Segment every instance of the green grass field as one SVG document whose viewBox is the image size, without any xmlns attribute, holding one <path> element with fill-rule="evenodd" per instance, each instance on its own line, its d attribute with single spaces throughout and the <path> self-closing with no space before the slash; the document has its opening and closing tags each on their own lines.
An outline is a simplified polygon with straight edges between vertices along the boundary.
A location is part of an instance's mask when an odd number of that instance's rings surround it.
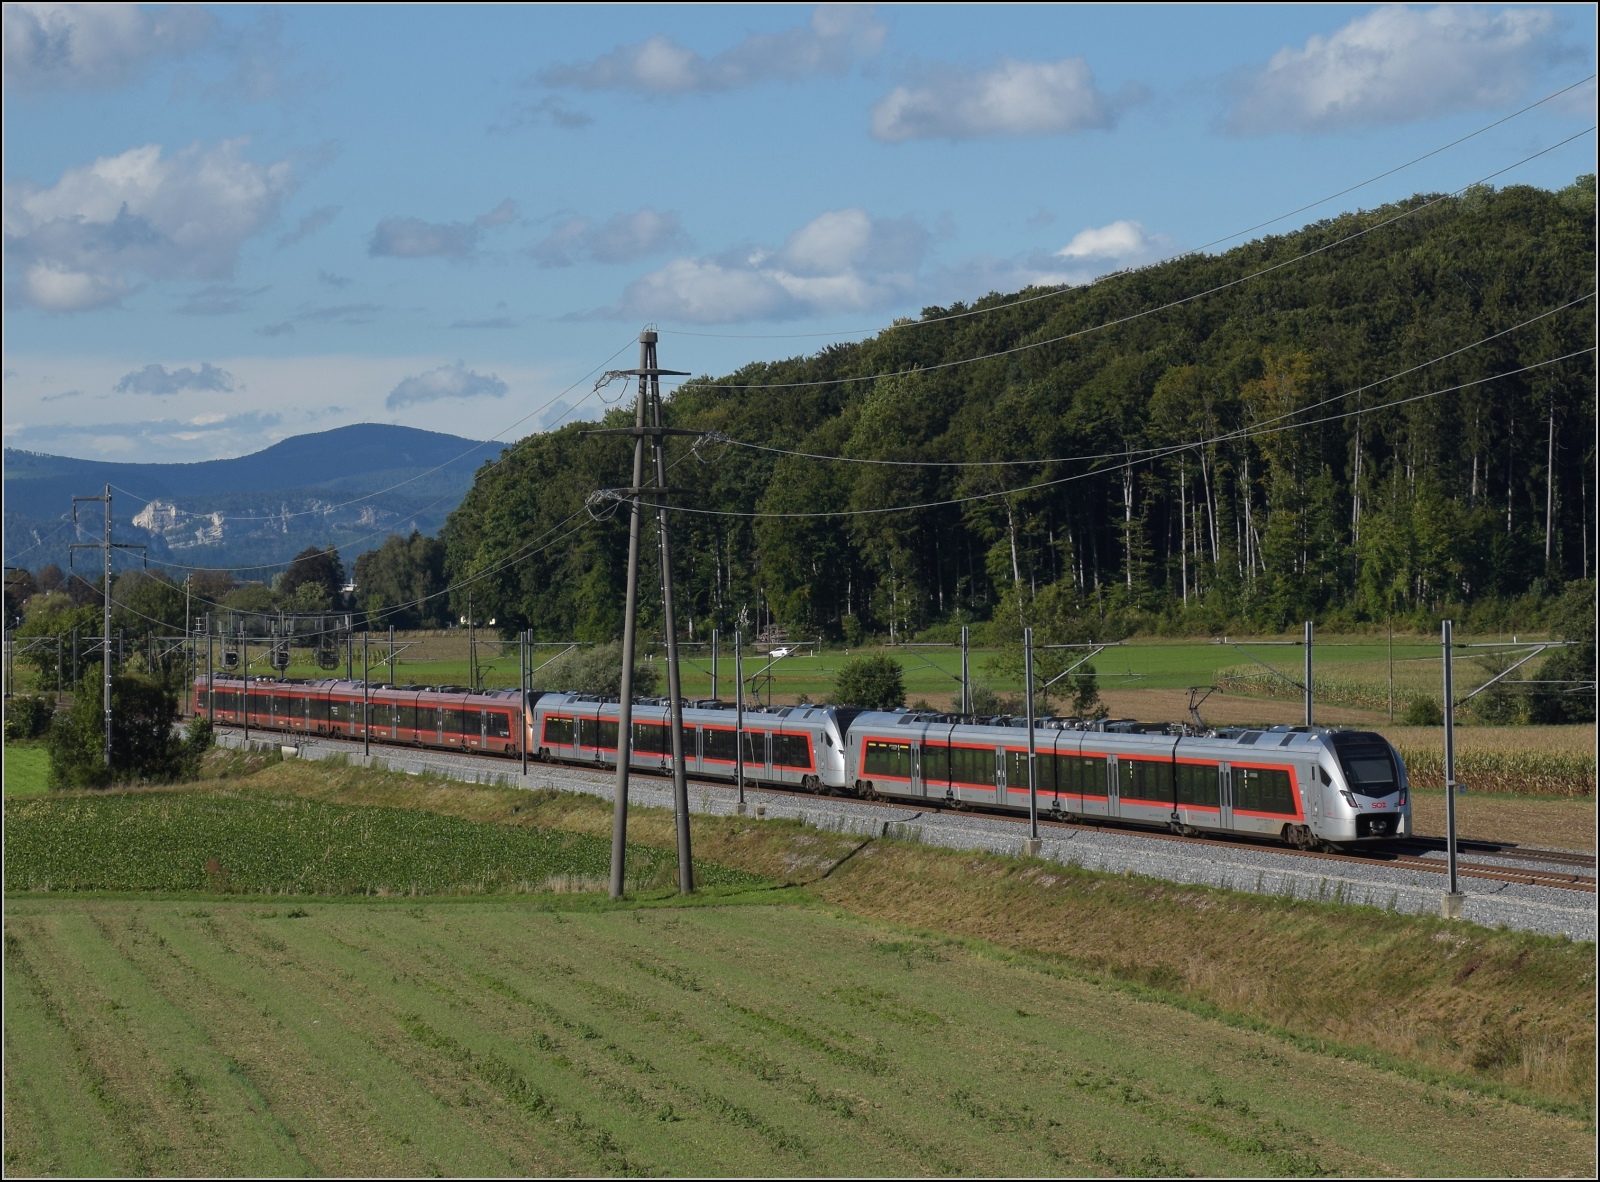
<svg viewBox="0 0 1600 1182">
<path fill-rule="evenodd" d="M 9 743 L 4 744 L 4 796 L 8 798 L 44 794 L 48 789 L 49 761 L 47 749 L 42 742 Z"/>
<path fill-rule="evenodd" d="M 609 871 L 610 843 L 598 837 L 540 828 L 514 828 L 434 815 L 409 809 L 345 806 L 315 801 L 156 791 L 98 796 L 79 794 L 13 802 L 4 807 L 5 891 L 205 891 L 305 895 L 474 893 L 549 889 L 550 883 L 604 881 Z M 663 885 L 675 879 L 676 857 L 667 851 L 635 845 L 629 852 L 628 880 L 631 890 Z M 755 876 L 714 866 L 696 866 L 698 879 L 707 886 L 755 884 Z"/>
<path fill-rule="evenodd" d="M 608 801 L 234 752 L 214 752 L 197 785 L 12 799 L 5 806 L 4 1164 L 8 1173 L 723 1174 L 1592 1174 L 1593 946 L 1430 918 L 1278 900 L 736 817 L 694 818 L 700 896 L 672 894 L 673 817 L 662 809 L 633 810 L 633 895 L 615 904 L 597 890 L 609 851 Z M 1571 811 L 1591 803 L 1506 803 Z"/>
<path fill-rule="evenodd" d="M 1211 683 L 1222 670 L 1253 665 L 1252 656 L 1296 678 L 1303 671 L 1303 650 L 1272 637 L 1273 643 L 1238 642 L 1239 647 L 1201 640 L 1179 641 L 1141 639 L 1110 647 L 1093 659 L 1103 688 L 1179 689 Z M 947 696 L 957 691 L 960 663 L 958 647 L 847 650 L 836 646 L 814 656 L 785 657 L 771 667 L 773 696 L 783 702 L 804 693 L 817 701 L 829 694 L 839 665 L 862 652 L 890 651 L 903 663 L 909 698 Z M 398 683 L 465 684 L 470 674 L 464 640 L 432 640 L 400 653 L 393 673 Z M 1386 640 L 1329 636 L 1314 650 L 1319 675 L 1342 671 L 1348 676 L 1387 683 L 1388 646 Z M 1396 683 L 1399 688 L 1437 680 L 1438 642 L 1405 636 L 1395 641 Z M 488 688 L 516 686 L 517 654 L 514 645 L 502 656 L 497 643 L 479 642 L 481 679 Z M 711 695 L 709 649 L 701 645 L 684 647 L 684 693 L 695 698 Z M 1000 692 L 1019 692 L 1020 680 L 989 671 L 993 650 L 974 649 L 970 660 L 974 678 Z M 332 674 L 309 663 L 309 652 L 296 649 L 289 675 L 298 677 L 343 676 L 344 665 Z M 718 659 L 718 690 L 729 696 L 735 672 L 731 652 L 724 648 Z M 388 679 L 389 667 L 380 661 L 384 646 L 373 644 L 370 668 L 374 679 Z M 767 656 L 746 652 L 745 676 L 752 679 L 770 663 Z M 534 663 L 553 656 L 559 648 L 538 649 Z M 354 659 L 354 675 L 361 676 L 360 647 Z M 762 675 L 758 687 L 765 699 L 768 679 Z"/>
<path fill-rule="evenodd" d="M 803 906 L 570 909 L 512 903 L 315 905 L 289 912 L 256 902 L 21 901 L 6 904 L 6 1168 L 13 1173 L 671 1174 L 800 1175 L 1414 1175 L 1587 1173 L 1593 1166 L 1592 1133 L 1582 1121 L 1479 1098 L 1227 1026 L 1022 959 Z"/>
</svg>

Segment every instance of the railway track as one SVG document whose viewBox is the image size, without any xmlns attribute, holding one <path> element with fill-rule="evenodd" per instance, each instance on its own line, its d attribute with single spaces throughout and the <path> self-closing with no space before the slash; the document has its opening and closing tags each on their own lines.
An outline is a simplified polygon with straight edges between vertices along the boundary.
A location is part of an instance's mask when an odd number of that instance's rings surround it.
<svg viewBox="0 0 1600 1182">
<path fill-rule="evenodd" d="M 1428 873 L 1447 874 L 1448 864 L 1442 859 L 1424 857 L 1412 851 L 1444 852 L 1446 842 L 1438 838 L 1410 838 L 1389 846 L 1331 852 L 1302 849 L 1244 835 L 1186 836 L 1101 817 L 1062 819 L 1041 815 L 1040 827 L 1053 829 L 1106 828 L 1153 840 L 1228 848 L 1245 848 L 1304 858 L 1367 865 L 1385 865 Z M 1512 843 L 1479 841 L 1458 841 L 1458 852 L 1574 867 L 1574 872 L 1458 860 L 1458 873 L 1470 878 L 1596 894 L 1595 855 L 1574 851 L 1525 849 Z M 958 810 L 936 799 L 864 801 L 843 795 L 832 798 L 886 808 L 915 808 L 925 812 L 970 814 L 1020 824 L 1026 819 L 1011 811 L 964 804 Z M 746 784 L 747 796 L 781 797 L 802 800 L 829 799 L 802 790 Z M 670 781 L 670 774 L 637 768 L 631 774 L 640 778 Z M 728 789 L 727 781 L 690 776 L 692 784 Z M 448 757 L 504 761 L 503 757 L 449 751 Z M 360 747 L 360 742 L 320 736 L 315 741 L 341 746 Z M 614 772 L 610 767 L 557 764 L 574 770 Z M 1588 877 L 1577 871 L 1590 870 Z"/>
<path fill-rule="evenodd" d="M 1244 836 L 1228 837 L 1190 837 L 1131 824 L 1119 824 L 1115 818 L 1060 820 L 1040 817 L 1041 828 L 1073 829 L 1083 827 L 1110 828 L 1151 839 L 1194 845 L 1212 845 L 1227 848 L 1243 847 L 1300 857 L 1369 865 L 1380 864 L 1444 875 L 1449 872 L 1447 862 L 1408 853 L 1388 846 L 1337 852 L 1309 851 Z M 1596 894 L 1596 880 L 1592 875 L 1458 860 L 1458 874 L 1468 877 Z M 1466 849 L 1512 859 L 1565 864 L 1594 870 L 1596 856 L 1572 851 L 1525 850 L 1510 843 L 1458 842 L 1458 851 Z M 1021 824 L 1022 819 L 1012 812 L 965 805 L 963 811 Z M 747 792 L 801 799 L 811 799 L 813 794 L 769 787 L 747 787 Z M 1445 849 L 1444 839 L 1420 839 L 1405 846 Z M 953 811 L 937 801 L 916 801 L 924 811 Z M 906 807 L 896 801 L 884 801 L 885 807 Z M 699 780 L 695 783 L 717 784 L 721 781 Z"/>
</svg>

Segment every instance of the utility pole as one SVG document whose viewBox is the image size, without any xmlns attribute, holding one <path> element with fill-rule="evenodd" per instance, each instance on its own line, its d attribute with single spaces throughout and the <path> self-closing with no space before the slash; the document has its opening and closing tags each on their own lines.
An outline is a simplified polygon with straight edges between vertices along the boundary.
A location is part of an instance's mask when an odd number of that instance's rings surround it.
<svg viewBox="0 0 1600 1182">
<path fill-rule="evenodd" d="M 362 701 L 363 709 L 362 722 L 364 759 L 370 760 L 370 629 L 363 627 L 363 694 Z"/>
<path fill-rule="evenodd" d="M 80 502 L 104 502 L 104 541 L 97 543 L 74 543 L 69 546 L 69 568 L 71 564 L 70 555 L 80 548 L 102 550 L 103 605 L 102 656 L 103 761 L 108 768 L 112 763 L 113 712 L 112 707 L 113 661 L 111 625 L 112 617 L 112 554 L 115 549 L 137 549 L 143 552 L 146 547 L 138 544 L 114 543 L 112 539 L 112 494 L 110 485 L 106 483 L 102 497 L 72 497 L 74 525 L 77 525 L 77 507 Z"/>
<path fill-rule="evenodd" d="M 1038 818 L 1036 763 L 1037 759 L 1035 725 L 1033 628 L 1025 627 L 1024 635 L 1026 722 L 1028 735 L 1027 766 L 1029 801 L 1029 818 L 1030 834 L 1024 850 L 1025 856 L 1038 857 L 1041 846 Z"/>
<path fill-rule="evenodd" d="M 243 737 L 247 742 L 249 738 L 250 714 L 250 685 L 248 643 L 245 619 L 241 615 L 239 623 L 240 670 L 243 683 L 241 698 L 241 714 L 243 721 Z"/>
<path fill-rule="evenodd" d="M 610 895 L 618 899 L 624 892 L 628 783 L 632 751 L 633 662 L 636 645 L 642 495 L 649 490 L 657 494 L 658 522 L 662 566 L 664 623 L 667 635 L 680 889 L 686 893 L 693 890 L 686 777 L 683 753 L 681 684 L 671 589 L 670 546 L 665 498 L 670 492 L 665 483 L 666 468 L 661 438 L 673 434 L 696 435 L 700 432 L 663 427 L 658 383 L 661 376 L 690 376 L 686 372 L 658 369 L 656 351 L 658 335 L 652 328 L 640 332 L 640 365 L 634 370 L 607 372 L 601 382 L 618 376 L 638 378 L 634 427 L 594 431 L 589 434 L 632 436 L 635 442 L 631 486 L 627 491 L 630 502 L 629 551 L 624 623 L 617 748 L 617 783 L 614 810 Z M 647 435 L 653 438 L 657 487 L 644 488 L 644 448 Z"/>
<path fill-rule="evenodd" d="M 474 605 L 472 594 L 469 592 L 467 619 L 469 634 L 469 687 L 473 692 L 477 692 L 477 672 Z"/>
<path fill-rule="evenodd" d="M 215 718 L 215 680 L 214 647 L 212 631 L 212 617 L 209 610 L 206 614 L 205 630 L 207 643 L 207 716 L 214 726 Z"/>
<path fill-rule="evenodd" d="M 1460 891 L 1458 880 L 1454 723 L 1453 666 L 1453 621 L 1445 619 L 1442 623 L 1442 647 L 1444 746 L 1447 838 L 1448 891 L 1442 900 L 1442 915 L 1448 919 L 1460 919 L 1465 895 Z"/>
<path fill-rule="evenodd" d="M 388 683 L 392 686 L 396 683 L 395 664 L 394 625 L 390 624 L 388 628 L 388 654 L 387 658 L 388 672 Z"/>
<path fill-rule="evenodd" d="M 742 631 L 735 631 L 736 717 L 736 778 L 738 798 L 737 811 L 742 815 L 746 810 L 744 770 L 743 680 L 742 669 Z"/>
<path fill-rule="evenodd" d="M 718 630 L 713 627 L 711 637 L 710 678 L 711 676 L 710 697 L 715 702 L 718 698 Z"/>
<path fill-rule="evenodd" d="M 1304 626 L 1304 700 L 1305 727 L 1313 727 L 1313 648 L 1314 626 L 1312 621 L 1305 621 Z"/>
<path fill-rule="evenodd" d="M 519 747 L 521 776 L 526 778 L 528 770 L 528 745 L 527 740 L 528 720 L 528 677 L 527 673 L 528 657 L 528 630 L 521 630 L 519 634 L 519 711 L 517 716 L 519 720 Z M 392 625 L 391 627 L 391 646 L 392 644 Z"/>
<path fill-rule="evenodd" d="M 1394 638 L 1392 612 L 1387 619 L 1388 627 L 1388 722 L 1392 725 L 1394 721 Z"/>
<path fill-rule="evenodd" d="M 959 713 L 966 716 L 972 712 L 972 697 L 970 675 L 969 630 L 965 624 L 961 630 L 961 699 Z"/>
</svg>

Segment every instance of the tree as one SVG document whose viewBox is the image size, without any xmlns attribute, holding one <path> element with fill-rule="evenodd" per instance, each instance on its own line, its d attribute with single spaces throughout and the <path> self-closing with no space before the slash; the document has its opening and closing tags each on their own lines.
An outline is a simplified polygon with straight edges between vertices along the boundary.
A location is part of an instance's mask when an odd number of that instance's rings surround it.
<svg viewBox="0 0 1600 1182">
<path fill-rule="evenodd" d="M 36 581 L 29 571 L 19 568 L 6 570 L 4 591 L 5 595 L 5 627 L 10 628 L 15 627 L 22 616 L 27 602 L 38 590 Z"/>
<path fill-rule="evenodd" d="M 105 765 L 101 683 L 98 669 L 92 669 L 80 683 L 71 712 L 57 716 L 48 739 L 51 787 L 58 789 L 107 787 L 116 783 L 163 782 L 192 777 L 198 770 L 198 751 L 173 732 L 178 713 L 178 695 L 156 681 L 136 675 L 113 675 L 111 765 Z"/>
<path fill-rule="evenodd" d="M 614 699 L 620 695 L 622 663 L 622 647 L 620 641 L 608 644 L 580 647 L 549 661 L 535 673 L 533 681 L 535 688 L 593 694 Z M 660 675 L 654 663 L 635 663 L 632 692 L 638 697 L 653 697 L 659 687 Z"/>
<path fill-rule="evenodd" d="M 1541 724 L 1592 723 L 1596 717 L 1596 584 L 1593 579 L 1574 583 L 1567 588 L 1552 614 L 1551 629 L 1556 636 L 1570 642 L 1568 646 L 1555 650 L 1543 663 L 1537 679 L 1554 684 L 1539 685 L 1530 694 L 1528 709 L 1530 721 Z"/>
<path fill-rule="evenodd" d="M 277 591 L 280 596 L 291 596 L 304 583 L 315 583 L 326 595 L 330 604 L 341 594 L 346 580 L 344 568 L 336 547 L 330 546 L 323 548 L 309 547 L 297 554 L 279 579 Z"/>
<path fill-rule="evenodd" d="M 442 592 L 446 589 L 445 564 L 446 548 L 444 543 L 414 530 L 408 537 L 390 535 L 379 549 L 365 552 L 355 559 L 354 577 L 360 607 L 376 625 L 406 629 L 446 624 L 449 617 L 449 604 Z"/>
<path fill-rule="evenodd" d="M 835 705 L 881 710 L 903 706 L 906 695 L 902 666 L 887 654 L 856 658 L 841 665 L 835 677 L 832 701 Z"/>
</svg>

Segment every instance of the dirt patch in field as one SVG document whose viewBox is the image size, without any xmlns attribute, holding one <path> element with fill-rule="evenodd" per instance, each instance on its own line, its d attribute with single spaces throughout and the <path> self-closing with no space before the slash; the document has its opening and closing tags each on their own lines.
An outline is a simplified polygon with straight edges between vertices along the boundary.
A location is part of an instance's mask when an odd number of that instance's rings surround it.
<svg viewBox="0 0 1600 1182">
<path fill-rule="evenodd" d="M 1457 797 L 1457 835 L 1464 839 L 1507 842 L 1558 849 L 1596 851 L 1596 800 L 1573 800 L 1480 796 L 1469 793 Z M 1412 805 L 1415 828 L 1419 835 L 1444 837 L 1446 829 L 1446 802 L 1443 792 L 1413 792 Z"/>
</svg>

